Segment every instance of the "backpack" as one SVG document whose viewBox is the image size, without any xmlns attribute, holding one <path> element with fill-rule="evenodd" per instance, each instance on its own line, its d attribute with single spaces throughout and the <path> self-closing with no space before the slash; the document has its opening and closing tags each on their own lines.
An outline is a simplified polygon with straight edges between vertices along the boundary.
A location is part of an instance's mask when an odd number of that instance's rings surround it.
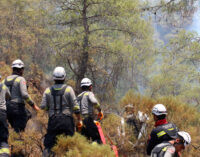
<svg viewBox="0 0 200 157">
<path fill-rule="evenodd" d="M 3 84 L 0 84 L 0 93 L 2 90 Z"/>
<path fill-rule="evenodd" d="M 14 77 L 13 79 L 9 80 L 7 79 L 9 78 L 6 78 L 4 83 L 8 88 L 11 94 L 12 94 L 12 88 L 14 83 L 18 76 Z"/>
<path fill-rule="evenodd" d="M 161 155 L 165 155 L 164 154 L 166 151 L 164 148 L 168 146 L 171 146 L 171 144 L 167 142 L 166 143 L 162 143 L 157 145 L 158 146 L 153 147 L 155 148 L 153 149 L 151 155 L 152 153 L 151 157 L 163 157 L 161 156 L 160 155 L 160 154 L 162 150 L 163 152 Z"/>
<path fill-rule="evenodd" d="M 79 104 L 80 110 L 81 115 L 82 113 L 82 99 L 84 95 L 86 92 L 83 92 L 83 93 L 77 96 L 77 103 Z"/>
<path fill-rule="evenodd" d="M 60 90 L 55 90 L 52 86 L 50 90 L 51 92 L 52 97 L 53 95 L 54 107 L 54 115 L 61 114 L 62 114 L 63 109 L 62 111 L 62 104 L 63 106 L 62 102 L 62 98 L 65 93 L 65 91 L 67 87 L 66 85 Z M 57 107 L 56 98 L 58 95 L 60 98 L 59 109 L 59 113 L 57 112 L 56 105 Z"/>
</svg>

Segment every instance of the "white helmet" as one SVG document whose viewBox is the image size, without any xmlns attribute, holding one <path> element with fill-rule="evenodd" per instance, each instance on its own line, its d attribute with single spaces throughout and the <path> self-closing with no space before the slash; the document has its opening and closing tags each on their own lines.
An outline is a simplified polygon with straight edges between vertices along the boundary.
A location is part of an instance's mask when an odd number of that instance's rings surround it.
<svg viewBox="0 0 200 157">
<path fill-rule="evenodd" d="M 64 80 L 66 76 L 66 73 L 64 68 L 62 67 L 56 67 L 53 72 L 53 79 L 56 80 Z"/>
<path fill-rule="evenodd" d="M 157 104 L 153 107 L 152 112 L 153 114 L 157 116 L 162 115 L 166 115 L 167 113 L 167 111 L 164 105 L 162 104 Z"/>
<path fill-rule="evenodd" d="M 19 59 L 18 59 L 12 62 L 12 68 L 20 68 L 18 69 L 24 68 L 24 63 Z"/>
<path fill-rule="evenodd" d="M 184 131 L 180 131 L 177 133 L 179 137 L 180 136 L 183 140 L 184 144 L 185 147 L 191 143 L 191 136 L 189 135 L 190 134 Z"/>
<path fill-rule="evenodd" d="M 85 86 L 89 86 L 92 85 L 92 81 L 91 80 L 87 78 L 83 78 L 81 82 L 81 87 Z"/>
</svg>

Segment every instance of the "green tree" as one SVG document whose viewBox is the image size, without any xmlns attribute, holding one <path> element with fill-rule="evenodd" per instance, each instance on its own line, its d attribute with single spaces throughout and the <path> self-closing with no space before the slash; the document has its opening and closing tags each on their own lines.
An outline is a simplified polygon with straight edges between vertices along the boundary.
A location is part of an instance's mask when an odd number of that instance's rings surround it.
<svg viewBox="0 0 200 157">
<path fill-rule="evenodd" d="M 23 59 L 28 67 L 31 63 L 38 64 L 43 67 L 47 65 L 50 49 L 51 50 L 48 43 L 49 33 L 46 26 L 48 22 L 44 18 L 47 11 L 47 6 L 42 7 L 44 2 L 39 0 L 30 0 L 26 1 L 22 0 L 14 1 L 16 0 L 0 0 L 0 29 L 1 27 L 0 36 L 0 56 L 7 64 L 11 63 L 13 59 L 19 58 Z M 45 59 L 47 62 L 43 62 Z"/>
<path fill-rule="evenodd" d="M 82 78 L 87 76 L 93 79 L 94 84 L 98 84 L 98 90 L 100 95 L 105 98 L 105 93 L 110 97 L 107 90 L 117 86 L 119 80 L 127 75 L 124 70 L 130 67 L 135 70 L 138 63 L 145 68 L 145 58 L 149 57 L 152 52 L 152 44 L 151 35 L 152 35 L 148 20 L 143 19 L 140 10 L 140 5 L 138 0 L 59 0 L 55 0 L 55 17 L 53 21 L 55 24 L 55 29 L 54 43 L 57 49 L 58 59 L 62 62 L 66 63 L 66 65 L 70 67 L 72 74 L 76 81 L 76 88 L 78 92 L 80 82 Z"/>
<path fill-rule="evenodd" d="M 199 67 L 200 55 L 199 51 L 200 47 L 199 38 L 197 34 L 184 31 L 181 31 L 176 37 L 171 39 L 169 43 L 162 52 L 162 57 L 160 57 L 161 63 L 157 64 L 157 74 L 153 76 L 150 84 L 151 92 L 151 96 L 155 97 L 160 96 L 169 96 L 171 95 L 179 97 L 186 102 L 193 104 L 199 104 L 199 99 L 197 95 L 199 95 Z"/>
</svg>

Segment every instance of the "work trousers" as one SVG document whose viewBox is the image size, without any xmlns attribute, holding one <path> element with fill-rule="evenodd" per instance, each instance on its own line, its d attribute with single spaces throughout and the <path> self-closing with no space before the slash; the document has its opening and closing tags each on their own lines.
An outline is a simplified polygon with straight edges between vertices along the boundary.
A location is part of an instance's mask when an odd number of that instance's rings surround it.
<svg viewBox="0 0 200 157">
<path fill-rule="evenodd" d="M 18 133 L 24 131 L 27 123 L 28 121 L 31 117 L 31 113 L 25 108 L 25 104 L 21 103 L 17 103 L 9 102 L 7 104 L 7 117 L 9 122 L 11 126 L 15 131 L 16 132 Z"/>
<path fill-rule="evenodd" d="M 9 152 L 8 137 L 9 133 L 8 132 L 7 115 L 5 110 L 1 110 L 0 108 L 0 157 L 9 157 Z"/>
<path fill-rule="evenodd" d="M 8 129 L 7 118 L 6 111 L 5 110 L 1 110 L 0 108 L 0 142 L 4 142 L 7 143 L 8 141 Z"/>
<path fill-rule="evenodd" d="M 91 117 L 86 117 L 85 119 L 84 117 L 83 123 L 83 127 L 81 131 L 81 134 L 87 137 L 89 140 L 92 139 L 92 141 L 95 141 L 99 143 L 100 144 L 102 143 L 97 127 L 95 123 L 94 122 L 93 118 Z"/>
<path fill-rule="evenodd" d="M 74 135 L 74 122 L 72 117 L 62 114 L 58 114 L 60 115 L 55 115 L 49 118 L 48 124 L 47 133 L 45 136 L 44 143 L 45 149 L 51 150 L 50 149 L 55 145 L 56 141 L 56 136 L 58 135 L 65 134 L 67 137 L 67 135 L 72 136 Z"/>
</svg>

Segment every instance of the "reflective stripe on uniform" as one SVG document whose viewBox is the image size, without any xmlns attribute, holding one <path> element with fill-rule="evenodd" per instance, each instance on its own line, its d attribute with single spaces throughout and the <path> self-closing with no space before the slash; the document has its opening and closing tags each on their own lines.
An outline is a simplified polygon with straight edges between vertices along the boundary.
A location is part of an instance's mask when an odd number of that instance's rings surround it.
<svg viewBox="0 0 200 157">
<path fill-rule="evenodd" d="M 54 88 L 54 90 L 61 90 L 63 88 Z"/>
<path fill-rule="evenodd" d="M 75 107 L 74 105 L 74 110 L 79 110 L 80 108 L 80 107 L 76 105 Z"/>
<path fill-rule="evenodd" d="M 167 147 L 165 147 L 161 150 L 164 151 L 168 150 L 167 149 Z"/>
<path fill-rule="evenodd" d="M 166 132 L 164 131 L 162 131 L 156 134 L 158 135 L 156 136 L 160 137 L 166 134 Z"/>
<path fill-rule="evenodd" d="M 90 94 L 87 92 L 83 94 L 85 95 L 83 96 L 86 96 Z"/>
<path fill-rule="evenodd" d="M 48 87 L 45 91 L 46 94 L 49 94 L 51 92 L 49 88 Z"/>
<path fill-rule="evenodd" d="M 12 78 L 8 78 L 7 81 L 12 81 L 14 79 Z"/>
<path fill-rule="evenodd" d="M 170 131 L 174 130 L 174 128 L 169 128 L 171 129 L 167 129 Z"/>
<path fill-rule="evenodd" d="M 157 132 L 157 137 L 160 137 L 168 133 L 164 132 L 166 131 L 162 131 L 158 133 Z M 170 131 L 174 130 L 174 128 L 169 128 L 171 129 L 167 129 Z"/>
<path fill-rule="evenodd" d="M 20 78 L 16 78 L 15 82 L 16 80 L 16 82 L 20 82 Z"/>
<path fill-rule="evenodd" d="M 6 85 L 3 85 L 2 89 L 5 90 L 6 90 Z"/>
<path fill-rule="evenodd" d="M 9 154 L 10 153 L 9 148 L 1 148 L 0 150 L 0 154 L 5 154 L 3 153 Z"/>
<path fill-rule="evenodd" d="M 66 88 L 65 92 L 69 93 L 70 92 L 70 88 Z"/>
</svg>

